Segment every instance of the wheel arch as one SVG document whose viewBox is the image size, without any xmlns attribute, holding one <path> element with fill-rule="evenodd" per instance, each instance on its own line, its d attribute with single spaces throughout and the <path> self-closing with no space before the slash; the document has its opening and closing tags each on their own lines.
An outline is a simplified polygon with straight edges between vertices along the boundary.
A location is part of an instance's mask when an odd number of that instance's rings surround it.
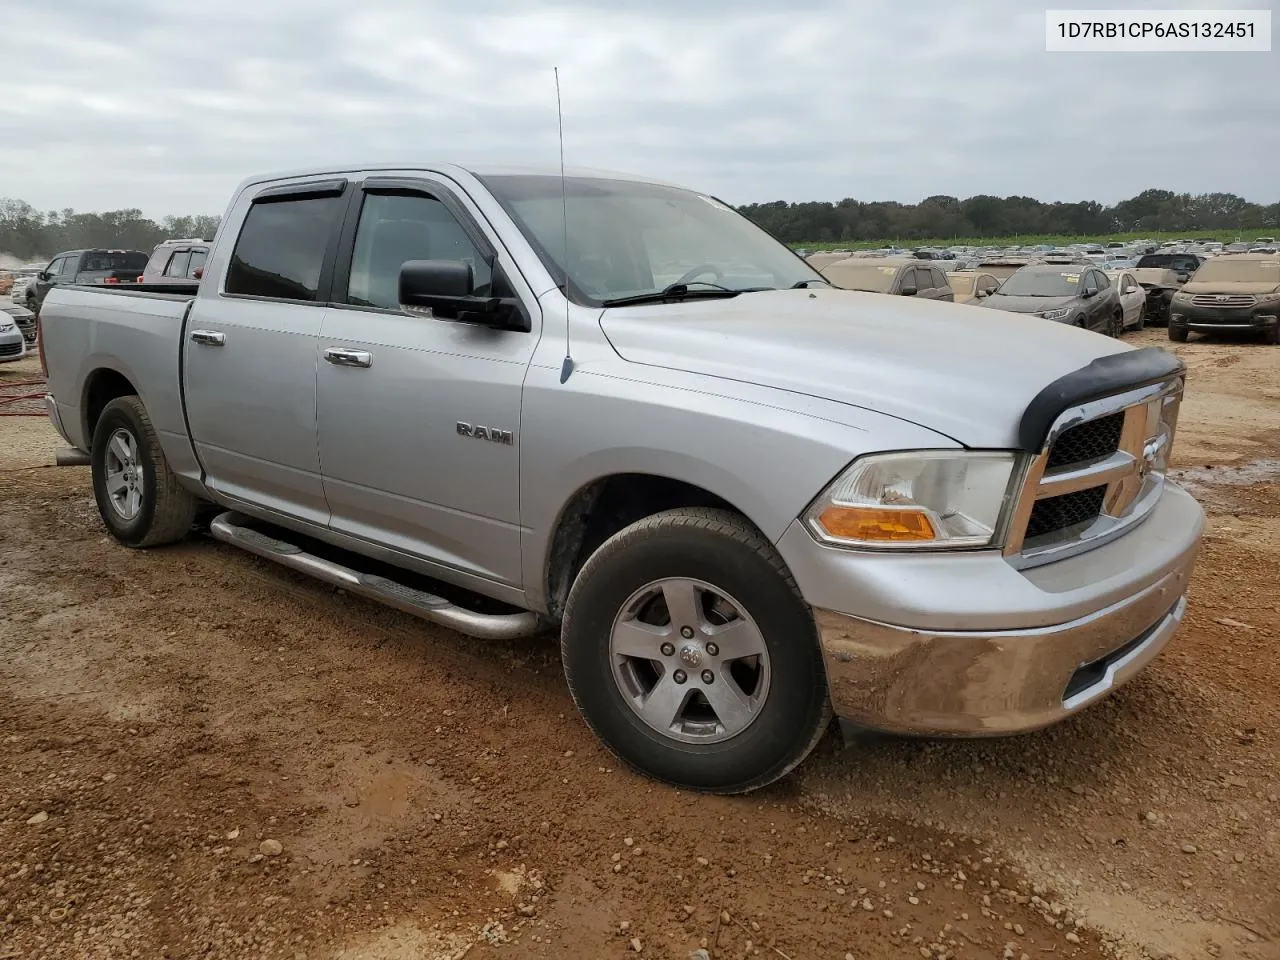
<svg viewBox="0 0 1280 960">
<path fill-rule="evenodd" d="M 93 436 L 98 420 L 107 404 L 121 396 L 141 396 L 140 391 L 129 377 L 117 369 L 107 366 L 100 366 L 92 371 L 85 379 L 81 399 L 82 423 L 86 444 L 92 449 Z"/>
<path fill-rule="evenodd" d="M 759 529 L 747 512 L 725 497 L 699 484 L 671 476 L 646 472 L 619 472 L 595 478 L 580 485 L 561 505 L 548 538 L 543 564 L 545 600 L 548 614 L 558 620 L 575 577 L 592 552 L 611 536 L 631 524 L 667 510 L 682 508 L 708 507 L 726 510 L 740 516 Z"/>
</svg>

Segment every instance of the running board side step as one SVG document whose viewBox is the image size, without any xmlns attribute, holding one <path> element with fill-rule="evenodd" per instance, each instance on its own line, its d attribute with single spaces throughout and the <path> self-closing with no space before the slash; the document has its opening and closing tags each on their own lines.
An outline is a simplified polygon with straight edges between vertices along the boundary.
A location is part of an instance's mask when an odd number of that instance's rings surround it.
<svg viewBox="0 0 1280 960">
<path fill-rule="evenodd" d="M 509 614 L 482 614 L 462 608 L 443 598 L 376 575 L 362 573 L 329 560 L 308 553 L 296 545 L 269 536 L 244 525 L 246 518 L 234 512 L 223 512 L 211 522 L 209 532 L 214 538 L 335 586 L 469 636 L 489 640 L 508 640 L 531 636 L 541 629 L 539 618 L 532 612 Z"/>
</svg>

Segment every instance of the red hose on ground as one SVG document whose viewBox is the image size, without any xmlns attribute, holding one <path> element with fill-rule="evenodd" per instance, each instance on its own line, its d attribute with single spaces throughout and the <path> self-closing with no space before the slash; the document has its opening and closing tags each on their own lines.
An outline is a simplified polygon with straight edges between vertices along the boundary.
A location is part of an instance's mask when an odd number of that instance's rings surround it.
<svg viewBox="0 0 1280 960">
<path fill-rule="evenodd" d="M 41 392 L 23 394 L 12 396 L 0 396 L 0 406 L 21 401 L 38 401 L 43 400 L 45 394 Z M 16 387 L 45 386 L 46 381 L 42 378 L 11 381 L 0 381 L 0 390 Z M 0 416 L 20 416 L 43 417 L 47 415 L 45 411 L 6 411 L 0 410 Z"/>
</svg>

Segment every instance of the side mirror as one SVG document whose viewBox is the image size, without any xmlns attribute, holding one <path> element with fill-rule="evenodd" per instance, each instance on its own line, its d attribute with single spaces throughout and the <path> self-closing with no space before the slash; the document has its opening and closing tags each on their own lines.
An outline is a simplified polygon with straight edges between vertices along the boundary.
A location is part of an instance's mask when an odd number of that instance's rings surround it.
<svg viewBox="0 0 1280 960">
<path fill-rule="evenodd" d="M 1096 296 L 1099 292 L 1097 287 L 1091 286 L 1086 286 L 1082 292 L 1082 297 L 1086 299 Z"/>
<path fill-rule="evenodd" d="M 1180 283 L 1187 283 L 1190 279 L 1190 274 L 1184 272 L 1180 272 L 1176 274 L 1177 278 Z"/>
<path fill-rule="evenodd" d="M 976 293 L 976 299 L 984 299 L 989 295 L 990 291 L 985 289 L 979 289 Z"/>
<path fill-rule="evenodd" d="M 459 260 L 414 260 L 403 263 L 399 275 L 399 303 L 408 311 L 429 309 L 437 319 L 477 324 L 502 329 L 530 330 L 530 324 L 517 297 L 511 296 L 479 296 L 475 294 L 473 269 L 469 263 Z M 507 286 L 500 270 L 494 269 L 494 290 Z"/>
<path fill-rule="evenodd" d="M 900 295 L 905 296 L 913 296 L 917 295 L 918 290 L 916 286 L 912 285 L 905 285 L 900 290 Z"/>
<path fill-rule="evenodd" d="M 47 281 L 50 279 L 51 275 L 48 270 L 44 270 L 37 275 L 39 280 L 43 281 Z"/>
</svg>

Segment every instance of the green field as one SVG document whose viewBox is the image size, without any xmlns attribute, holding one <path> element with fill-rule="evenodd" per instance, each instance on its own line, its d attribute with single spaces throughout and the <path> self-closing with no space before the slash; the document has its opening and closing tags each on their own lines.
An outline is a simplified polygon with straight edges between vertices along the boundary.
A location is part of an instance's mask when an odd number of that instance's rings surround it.
<svg viewBox="0 0 1280 960">
<path fill-rule="evenodd" d="M 894 240 L 889 238 L 872 241 L 791 243 L 792 248 L 801 248 L 811 251 L 838 249 L 860 250 L 894 246 L 910 249 L 921 247 L 979 246 L 1007 247 L 1012 246 L 1033 246 L 1043 244 L 1062 246 L 1078 243 L 1096 243 L 1104 246 L 1108 242 L 1127 242 L 1140 239 L 1160 241 L 1198 237 L 1204 237 L 1224 243 L 1251 242 L 1255 234 L 1246 237 L 1220 231 L 1194 232 L 1181 232 L 1156 231 L 1144 233 L 1124 233 L 1107 236 L 1063 235 L 1030 235 L 982 238 L 978 237 L 934 238 L 915 240 Z"/>
</svg>

